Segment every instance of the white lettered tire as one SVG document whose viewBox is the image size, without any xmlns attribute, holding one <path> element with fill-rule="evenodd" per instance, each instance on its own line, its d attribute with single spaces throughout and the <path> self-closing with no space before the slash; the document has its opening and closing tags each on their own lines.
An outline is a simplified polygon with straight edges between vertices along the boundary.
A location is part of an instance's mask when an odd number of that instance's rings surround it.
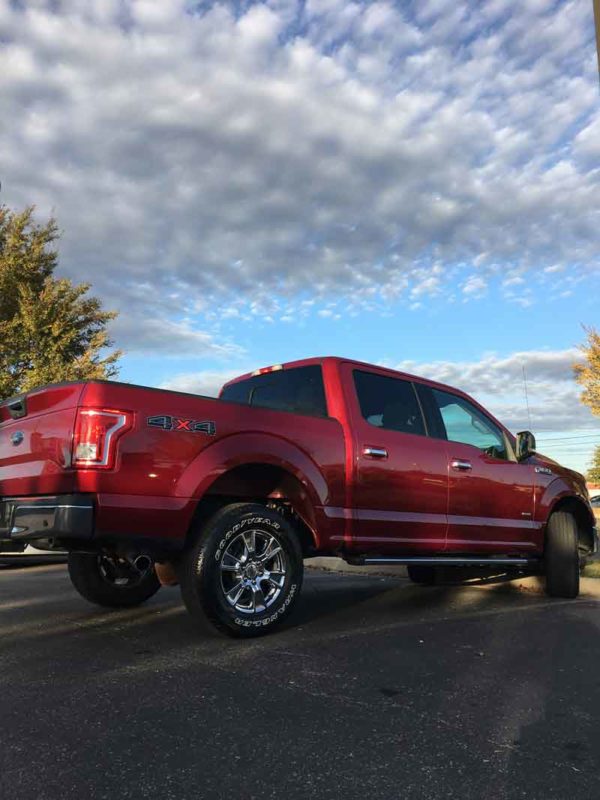
<svg viewBox="0 0 600 800">
<path fill-rule="evenodd" d="M 303 576 L 303 560 L 301 547 L 292 525 L 280 514 L 259 504 L 251 503 L 240 503 L 226 506 L 215 514 L 201 529 L 194 532 L 194 539 L 182 558 L 179 570 L 182 596 L 189 613 L 201 623 L 208 621 L 220 631 L 231 636 L 246 637 L 264 635 L 280 624 L 291 612 L 300 593 Z"/>
</svg>

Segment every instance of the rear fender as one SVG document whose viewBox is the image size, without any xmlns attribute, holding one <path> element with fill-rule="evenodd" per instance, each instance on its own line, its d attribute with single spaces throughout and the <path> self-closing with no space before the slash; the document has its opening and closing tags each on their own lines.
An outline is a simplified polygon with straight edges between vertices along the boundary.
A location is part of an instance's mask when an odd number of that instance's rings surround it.
<svg viewBox="0 0 600 800">
<path fill-rule="evenodd" d="M 224 438 L 204 448 L 185 470 L 177 483 L 176 492 L 178 496 L 192 497 L 199 500 L 210 494 L 216 483 L 227 474 L 245 465 L 271 465 L 293 477 L 287 484 L 293 493 L 294 509 L 315 534 L 319 525 L 318 519 L 320 508 L 329 502 L 329 488 L 324 477 L 315 462 L 299 447 L 281 438 L 267 434 L 240 433 Z"/>
</svg>

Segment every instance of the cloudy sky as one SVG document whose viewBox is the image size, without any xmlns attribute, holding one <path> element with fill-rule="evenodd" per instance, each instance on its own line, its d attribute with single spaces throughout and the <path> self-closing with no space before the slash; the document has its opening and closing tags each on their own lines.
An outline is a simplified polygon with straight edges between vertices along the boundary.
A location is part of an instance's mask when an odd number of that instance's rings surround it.
<svg viewBox="0 0 600 800">
<path fill-rule="evenodd" d="M 141 0 L 0 0 L 0 200 L 15 208 L 34 203 L 41 219 L 53 212 L 63 231 L 60 272 L 75 279 L 91 281 L 107 306 L 121 311 L 112 335 L 125 352 L 121 376 L 126 380 L 214 393 L 224 378 L 254 367 L 311 355 L 337 354 L 386 364 L 439 378 L 471 391 L 514 429 L 532 425 L 545 452 L 583 469 L 594 443 L 600 443 L 600 421 L 579 404 L 570 372 L 585 325 L 600 325 L 600 108 L 591 1 L 535 0 L 364 2 L 337 0 L 201 2 Z M 530 415 L 524 397 L 523 369 L 528 383 Z"/>
</svg>

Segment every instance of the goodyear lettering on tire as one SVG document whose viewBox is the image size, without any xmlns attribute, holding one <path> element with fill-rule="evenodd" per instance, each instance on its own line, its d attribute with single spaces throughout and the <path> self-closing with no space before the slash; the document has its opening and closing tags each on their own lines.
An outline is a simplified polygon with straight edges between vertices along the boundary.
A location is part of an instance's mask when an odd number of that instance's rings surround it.
<svg viewBox="0 0 600 800">
<path fill-rule="evenodd" d="M 280 524 L 278 522 L 262 517 L 253 517 L 242 520 L 241 522 L 235 524 L 232 528 L 228 530 L 218 544 L 218 547 L 215 553 L 215 559 L 218 563 L 221 559 L 229 541 L 234 535 L 239 533 L 242 528 L 251 525 L 266 525 L 277 531 L 281 528 Z"/>
</svg>

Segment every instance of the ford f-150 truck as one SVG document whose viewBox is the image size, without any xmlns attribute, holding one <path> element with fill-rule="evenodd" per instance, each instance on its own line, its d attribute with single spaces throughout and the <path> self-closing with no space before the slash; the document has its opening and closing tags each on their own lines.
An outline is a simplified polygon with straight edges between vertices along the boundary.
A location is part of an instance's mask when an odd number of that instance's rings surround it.
<svg viewBox="0 0 600 800">
<path fill-rule="evenodd" d="M 241 376 L 225 385 L 217 399 L 114 382 L 92 381 L 49 385 L 0 404 L 0 537 L 15 542 L 44 542 L 68 550 L 70 579 L 82 596 L 101 605 L 119 607 L 141 604 L 160 588 L 154 564 L 170 565 L 180 584 L 185 605 L 194 617 L 232 635 L 249 636 L 269 631 L 291 612 L 301 589 L 305 557 L 334 554 L 353 564 L 404 564 L 415 583 L 433 583 L 442 568 L 453 566 L 544 573 L 550 596 L 577 597 L 581 564 L 597 554 L 596 527 L 583 477 L 536 453 L 534 436 L 528 431 L 513 435 L 471 397 L 447 385 L 363 363 L 328 356 L 274 366 Z"/>
</svg>

